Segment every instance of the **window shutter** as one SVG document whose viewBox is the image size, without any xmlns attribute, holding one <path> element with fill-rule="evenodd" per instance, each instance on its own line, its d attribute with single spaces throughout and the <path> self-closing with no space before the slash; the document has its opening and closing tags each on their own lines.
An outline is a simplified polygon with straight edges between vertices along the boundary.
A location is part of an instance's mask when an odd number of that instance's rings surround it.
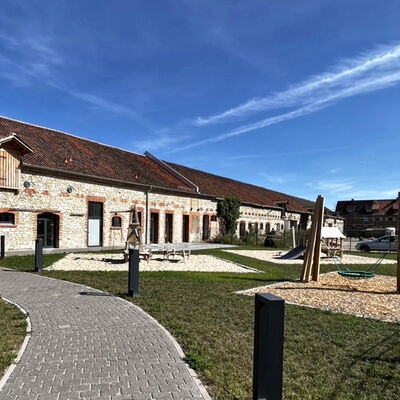
<svg viewBox="0 0 400 400">
<path fill-rule="evenodd" d="M 11 188 L 19 188 L 20 180 L 20 168 L 19 170 L 20 161 L 14 156 L 3 149 L 0 149 L 0 187 Z"/>
</svg>

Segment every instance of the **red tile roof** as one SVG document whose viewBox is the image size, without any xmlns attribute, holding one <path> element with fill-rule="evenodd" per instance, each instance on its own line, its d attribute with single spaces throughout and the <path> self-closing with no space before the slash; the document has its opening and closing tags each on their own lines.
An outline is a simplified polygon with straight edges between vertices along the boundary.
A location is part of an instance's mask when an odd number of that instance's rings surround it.
<svg viewBox="0 0 400 400">
<path fill-rule="evenodd" d="M 381 216 L 392 215 L 397 214 L 398 207 L 396 199 L 388 199 L 386 200 L 358 200 L 340 201 L 337 203 L 336 210 L 337 214 L 345 216 L 350 214 L 353 215 L 372 215 Z"/>
<path fill-rule="evenodd" d="M 277 208 L 281 208 L 285 202 L 287 211 L 295 211 L 307 213 L 314 207 L 314 202 L 288 195 L 261 187 L 245 183 L 228 178 L 222 177 L 198 170 L 168 162 L 171 167 L 187 178 L 200 188 L 200 193 L 211 195 L 219 198 L 223 198 L 227 196 L 236 196 L 244 203 Z"/>
<path fill-rule="evenodd" d="M 73 136 L 62 132 L 32 125 L 0 117 L 0 139 L 9 136 L 14 133 L 30 147 L 32 148 L 33 152 L 24 156 L 23 160 L 24 164 L 55 169 L 60 171 L 84 174 L 109 179 L 132 183 L 190 191 L 194 190 L 160 168 L 147 157 Z"/>
<path fill-rule="evenodd" d="M 133 184 L 150 185 L 162 188 L 194 192 L 194 187 L 162 167 L 150 157 L 137 154 L 74 136 L 66 133 L 13 120 L 0 116 L 0 139 L 9 136 L 14 133 L 34 151 L 23 156 L 23 165 L 41 167 L 57 170 L 61 172 L 84 174 L 89 176 L 120 181 Z M 268 189 L 171 163 L 166 163 L 200 188 L 200 194 L 221 198 L 228 196 L 238 196 L 244 203 L 275 208 L 281 208 L 285 203 L 287 211 L 293 211 L 308 213 L 314 208 L 314 202 L 277 192 Z"/>
</svg>

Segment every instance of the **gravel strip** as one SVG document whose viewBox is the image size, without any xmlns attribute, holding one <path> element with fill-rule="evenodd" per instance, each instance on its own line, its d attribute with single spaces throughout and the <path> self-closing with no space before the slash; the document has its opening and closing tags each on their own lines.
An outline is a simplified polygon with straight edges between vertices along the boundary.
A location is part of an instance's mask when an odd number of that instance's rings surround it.
<svg viewBox="0 0 400 400">
<path fill-rule="evenodd" d="M 184 263 L 181 257 L 169 260 L 164 260 L 162 256 L 154 255 L 150 261 L 140 261 L 140 271 L 179 271 L 202 272 L 219 272 L 242 273 L 257 273 L 259 271 L 228 261 L 208 255 L 191 255 Z M 124 263 L 122 254 L 92 254 L 72 253 L 51 265 L 47 270 L 76 271 L 128 271 L 128 263 Z"/>
<path fill-rule="evenodd" d="M 252 250 L 223 250 L 223 251 L 249 257 L 254 258 L 261 260 L 279 264 L 303 264 L 303 259 L 291 260 L 284 260 L 279 258 L 288 251 Z M 342 261 L 344 265 L 366 264 L 369 265 L 374 264 L 378 259 L 367 257 L 354 255 L 344 254 Z M 325 254 L 321 254 L 321 264 L 335 264 L 332 258 L 328 258 Z M 384 259 L 381 264 L 395 264 L 398 262 L 396 260 Z"/>
<path fill-rule="evenodd" d="M 391 322 L 400 322 L 400 294 L 396 294 L 396 278 L 387 276 L 378 276 L 372 279 L 353 280 L 344 278 L 336 273 L 321 274 L 319 282 L 311 282 L 307 283 L 295 282 L 285 282 L 278 284 L 255 288 L 237 293 L 251 296 L 257 293 L 271 293 L 285 299 L 289 304 L 293 304 L 337 312 L 355 315 L 360 317 L 376 319 Z"/>
</svg>

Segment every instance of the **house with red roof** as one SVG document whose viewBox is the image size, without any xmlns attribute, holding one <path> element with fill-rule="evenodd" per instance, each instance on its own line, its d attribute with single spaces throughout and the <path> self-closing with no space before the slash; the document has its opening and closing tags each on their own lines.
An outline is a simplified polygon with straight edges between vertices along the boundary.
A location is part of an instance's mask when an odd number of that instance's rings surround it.
<svg viewBox="0 0 400 400">
<path fill-rule="evenodd" d="M 236 196 L 242 200 L 241 214 L 237 234 L 242 235 L 255 225 L 263 234 L 272 231 L 280 232 L 291 227 L 302 230 L 309 225 L 314 205 L 311 201 L 161 160 L 147 152 L 142 155 L 105 145 L 66 133 L 6 118 L 0 116 L 0 235 L 6 235 L 7 250 L 32 250 L 37 238 L 42 238 L 46 248 L 73 249 L 123 247 L 128 226 L 132 219 L 133 209 L 137 209 L 142 228 L 142 242 L 155 244 L 208 241 L 219 233 L 219 224 L 216 212 L 218 200 L 228 196 Z M 342 220 L 327 209 L 327 225 L 341 227 Z"/>
<path fill-rule="evenodd" d="M 366 237 L 375 236 L 380 236 L 384 235 L 387 228 L 396 228 L 397 224 L 398 206 L 397 199 L 377 200 L 353 200 L 339 201 L 336 207 L 336 213 L 344 219 L 344 231 L 347 236 L 362 236 Z"/>
</svg>

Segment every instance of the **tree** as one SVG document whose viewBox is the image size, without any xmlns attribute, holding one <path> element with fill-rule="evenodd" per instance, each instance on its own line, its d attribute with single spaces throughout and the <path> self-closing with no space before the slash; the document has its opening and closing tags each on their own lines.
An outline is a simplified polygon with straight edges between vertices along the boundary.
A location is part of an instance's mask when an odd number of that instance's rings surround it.
<svg viewBox="0 0 400 400">
<path fill-rule="evenodd" d="M 221 221 L 223 226 L 224 232 L 229 235 L 233 236 L 236 230 L 237 225 L 237 221 L 240 216 L 240 210 L 241 202 L 239 198 L 233 197 L 225 197 L 225 200 L 219 200 L 217 206 L 217 214 Z"/>
</svg>

